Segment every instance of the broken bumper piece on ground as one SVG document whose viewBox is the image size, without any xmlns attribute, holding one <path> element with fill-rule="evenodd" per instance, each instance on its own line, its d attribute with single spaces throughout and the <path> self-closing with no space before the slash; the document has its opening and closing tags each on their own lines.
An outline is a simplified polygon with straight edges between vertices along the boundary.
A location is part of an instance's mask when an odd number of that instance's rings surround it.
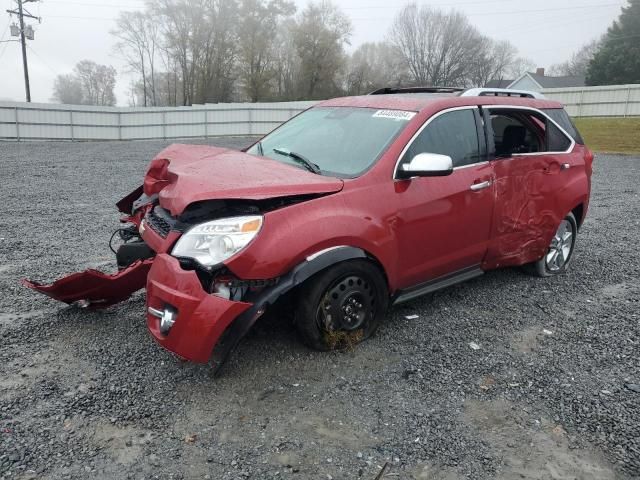
<svg viewBox="0 0 640 480">
<path fill-rule="evenodd" d="M 44 294 L 54 299 L 69 304 L 77 304 L 82 307 L 86 307 L 94 309 L 104 308 L 126 300 L 136 291 L 144 287 L 153 259 L 136 262 L 115 274 L 111 275 L 91 269 L 66 276 L 48 285 L 41 284 L 27 280 L 22 280 L 25 286 Z"/>
</svg>

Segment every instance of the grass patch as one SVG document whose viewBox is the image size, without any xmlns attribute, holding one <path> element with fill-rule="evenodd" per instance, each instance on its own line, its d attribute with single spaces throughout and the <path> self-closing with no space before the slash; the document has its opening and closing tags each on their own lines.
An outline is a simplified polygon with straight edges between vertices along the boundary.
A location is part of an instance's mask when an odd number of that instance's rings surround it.
<svg viewBox="0 0 640 480">
<path fill-rule="evenodd" d="M 618 118 L 604 118 L 587 117 L 583 118 L 574 118 L 574 121 L 585 141 L 587 146 L 594 152 L 603 152 L 633 154 L 640 154 L 640 117 Z"/>
</svg>

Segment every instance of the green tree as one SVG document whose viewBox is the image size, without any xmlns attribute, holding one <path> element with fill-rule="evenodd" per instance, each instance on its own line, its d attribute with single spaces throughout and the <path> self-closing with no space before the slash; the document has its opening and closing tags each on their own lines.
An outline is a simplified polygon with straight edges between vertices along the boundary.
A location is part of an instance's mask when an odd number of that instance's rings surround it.
<svg viewBox="0 0 640 480">
<path fill-rule="evenodd" d="M 612 24 L 603 40 L 602 45 L 593 58 L 589 65 L 586 82 L 589 85 L 603 85 L 640 83 L 640 0 L 629 0 L 629 5 L 623 8 L 620 17 Z"/>
</svg>

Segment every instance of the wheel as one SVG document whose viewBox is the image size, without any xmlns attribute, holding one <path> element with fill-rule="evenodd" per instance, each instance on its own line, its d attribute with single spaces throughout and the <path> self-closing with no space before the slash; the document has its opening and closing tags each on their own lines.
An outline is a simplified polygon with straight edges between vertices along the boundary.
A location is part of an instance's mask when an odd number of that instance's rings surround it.
<svg viewBox="0 0 640 480">
<path fill-rule="evenodd" d="M 539 260 L 526 266 L 527 270 L 534 275 L 544 277 L 561 274 L 565 272 L 574 252 L 577 234 L 577 223 L 573 214 L 569 213 L 561 222 L 553 238 L 546 254 Z"/>
<path fill-rule="evenodd" d="M 371 262 L 364 260 L 351 260 L 332 266 L 309 279 L 301 288 L 295 315 L 295 325 L 303 340 L 309 347 L 322 351 L 350 348 L 371 336 L 379 325 L 388 305 L 388 294 L 385 280 L 377 267 Z"/>
</svg>

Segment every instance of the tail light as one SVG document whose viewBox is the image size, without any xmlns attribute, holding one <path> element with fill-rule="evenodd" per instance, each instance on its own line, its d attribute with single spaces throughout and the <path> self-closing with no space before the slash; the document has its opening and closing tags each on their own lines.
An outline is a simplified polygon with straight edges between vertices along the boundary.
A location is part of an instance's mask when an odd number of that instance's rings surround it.
<svg viewBox="0 0 640 480">
<path fill-rule="evenodd" d="M 589 148 L 585 147 L 585 154 L 584 156 L 586 169 L 589 174 L 589 176 L 592 172 L 592 166 L 594 158 L 594 154 Z"/>
</svg>

